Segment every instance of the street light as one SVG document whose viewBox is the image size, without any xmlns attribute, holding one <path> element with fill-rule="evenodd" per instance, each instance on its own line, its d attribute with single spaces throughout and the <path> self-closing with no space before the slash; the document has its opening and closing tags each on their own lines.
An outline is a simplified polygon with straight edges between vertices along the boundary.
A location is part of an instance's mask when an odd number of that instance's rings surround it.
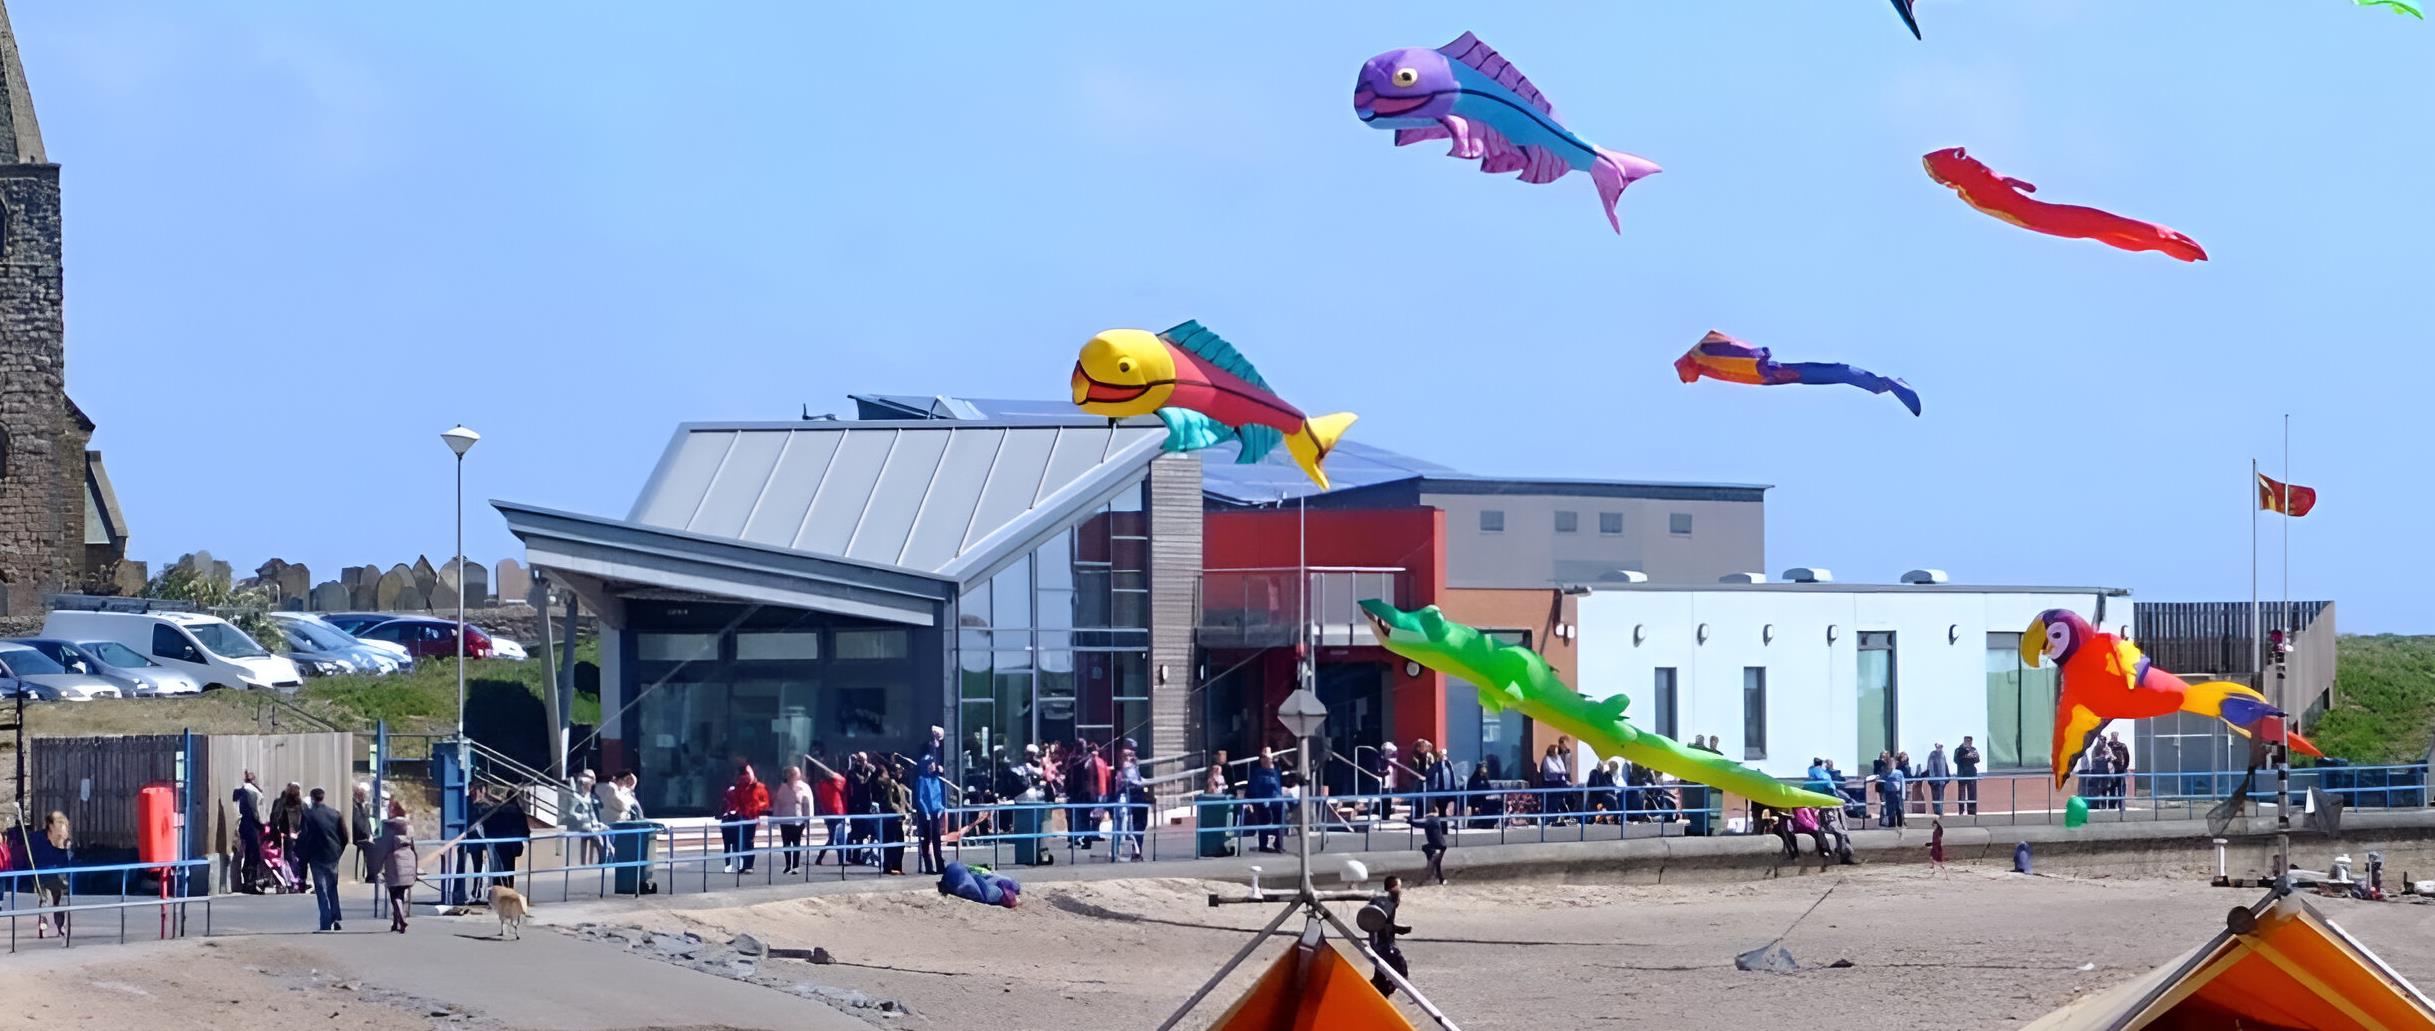
<svg viewBox="0 0 2435 1031">
<path fill-rule="evenodd" d="M 1278 709 L 1278 720 L 1297 740 L 1297 768 L 1301 773 L 1302 783 L 1297 802 L 1297 827 L 1299 842 L 1300 887 L 1305 898 L 1312 893 L 1309 859 L 1311 832 L 1309 808 L 1317 783 L 1312 776 L 1310 740 L 1321 732 L 1329 711 L 1309 687 L 1300 687 L 1286 697 Z"/>
<path fill-rule="evenodd" d="M 463 530 L 463 476 L 464 456 L 481 439 L 478 433 L 460 424 L 441 434 L 441 438 L 456 457 L 456 544 L 455 553 L 459 624 L 455 631 L 457 646 L 457 706 L 456 735 L 461 742 L 465 738 L 464 719 L 466 699 L 465 649 L 466 633 L 466 608 Z"/>
</svg>

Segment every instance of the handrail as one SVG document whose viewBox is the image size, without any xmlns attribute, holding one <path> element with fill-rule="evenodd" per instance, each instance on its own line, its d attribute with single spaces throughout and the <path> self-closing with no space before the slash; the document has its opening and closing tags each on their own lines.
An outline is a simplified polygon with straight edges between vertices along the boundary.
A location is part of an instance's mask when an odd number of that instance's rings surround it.
<svg viewBox="0 0 2435 1031">
<path fill-rule="evenodd" d="M 1295 572 L 1326 573 L 1402 573 L 1411 571 L 1406 567 L 1335 566 L 1311 565 L 1307 566 L 1274 566 L 1207 568 L 1202 570 L 1203 574 L 1214 573 L 1291 573 Z"/>
</svg>

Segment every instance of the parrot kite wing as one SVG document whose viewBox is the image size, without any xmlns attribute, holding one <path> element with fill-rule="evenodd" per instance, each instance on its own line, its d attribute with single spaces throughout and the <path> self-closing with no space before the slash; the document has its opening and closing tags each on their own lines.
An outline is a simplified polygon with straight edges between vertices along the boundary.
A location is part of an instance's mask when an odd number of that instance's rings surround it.
<svg viewBox="0 0 2435 1031">
<path fill-rule="evenodd" d="M 2109 721 L 2116 719 L 2143 719 L 2184 712 L 2220 719 L 2245 738 L 2272 726 L 2297 750 L 2321 757 L 2323 753 L 2299 734 L 2281 730 L 2288 714 L 2270 704 L 2263 695 L 2248 686 L 2224 681 L 2190 683 L 2153 665 L 2134 644 L 2100 631 L 2074 611 L 2051 608 L 2033 617 L 2019 644 L 2023 664 L 2033 668 L 2050 658 L 2057 666 L 2060 678 L 2051 759 L 2055 785 L 2059 788 L 2068 781 L 2073 767 Z"/>
<path fill-rule="evenodd" d="M 1924 39 L 1914 12 L 1914 0 L 1892 0 L 1893 5 L 1904 23 L 1916 39 Z"/>
<path fill-rule="evenodd" d="M 1096 335 L 1084 345 L 1071 375 L 1072 400 L 1083 411 L 1112 418 L 1155 414 L 1169 430 L 1162 448 L 1175 452 L 1193 451 L 1236 440 L 1239 465 L 1261 462 L 1282 443 L 1300 468 L 1323 489 L 1329 486 L 1323 467 L 1324 460 L 1357 416 L 1347 412 L 1311 417 L 1279 398 L 1248 359 L 1225 340 L 1196 321 L 1188 321 L 1159 334 L 1136 329 L 1113 329 Z"/>
<path fill-rule="evenodd" d="M 1373 128 L 1394 131 L 1394 143 L 1399 147 L 1434 140 L 1451 140 L 1450 158 L 1478 161 L 1481 172 L 1492 174 L 1518 173 L 1521 181 L 1534 184 L 1550 183 L 1575 170 L 1589 173 L 1612 228 L 1621 233 L 1615 205 L 1630 183 L 1662 170 L 1650 160 L 1592 145 L 1563 124 L 1544 95 L 1512 63 L 1467 31 L 1451 43 L 1437 49 L 1407 48 L 1383 52 L 1364 63 L 1358 75 L 1353 104 L 1358 117 Z"/>
<path fill-rule="evenodd" d="M 1595 703 L 1565 685 L 1539 654 L 1525 647 L 1502 645 L 1471 627 L 1447 618 L 1434 605 L 1408 613 L 1378 599 L 1359 602 L 1381 646 L 1404 658 L 1475 685 L 1483 709 L 1492 714 L 1511 707 L 1576 738 L 1602 756 L 1616 756 L 1687 781 L 1705 784 L 1780 810 L 1840 806 L 1840 799 L 1779 782 L 1762 772 L 1633 726 L 1624 716 L 1630 700 L 1620 693 Z"/>
<path fill-rule="evenodd" d="M 1931 152 L 1922 159 L 1930 178 L 1954 191 L 1970 206 L 1988 215 L 2032 231 L 2060 237 L 2092 240 L 2129 251 L 2155 251 L 2185 262 L 2207 261 L 2206 252 L 2194 239 L 2162 225 L 2141 221 L 2090 207 L 2046 203 L 2027 196 L 2037 188 L 2021 180 L 1997 175 L 1988 166 L 1967 154 L 1965 148 L 1957 147 Z"/>
<path fill-rule="evenodd" d="M 2406 15 L 2424 21 L 2424 17 L 2419 9 L 2401 0 L 2354 0 L 2356 5 L 2364 7 L 2383 6 L 2397 14 Z"/>
<path fill-rule="evenodd" d="M 1674 363 L 1679 379 L 1688 384 L 1704 377 L 1732 383 L 1769 386 L 1790 384 L 1847 385 L 1882 394 L 1891 393 L 1916 417 L 1921 412 L 1920 396 L 1904 380 L 1883 376 L 1842 363 L 1775 363 L 1768 348 L 1752 346 L 1713 329 Z"/>
</svg>

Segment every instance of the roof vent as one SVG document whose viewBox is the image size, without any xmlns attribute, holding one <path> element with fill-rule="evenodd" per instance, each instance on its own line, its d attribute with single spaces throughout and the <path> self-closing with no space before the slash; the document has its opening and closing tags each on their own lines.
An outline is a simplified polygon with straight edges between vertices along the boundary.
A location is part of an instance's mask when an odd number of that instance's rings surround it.
<svg viewBox="0 0 2435 1031">
<path fill-rule="evenodd" d="M 1901 583 L 1913 585 L 1934 585 L 1948 583 L 1948 573 L 1941 569 L 1913 569 L 1901 575 Z"/>
<path fill-rule="evenodd" d="M 1604 577 L 1603 581 L 1635 584 L 1648 582 L 1648 577 L 1644 572 L 1633 570 L 1614 570 Z"/>
<path fill-rule="evenodd" d="M 1730 584 L 1763 584 L 1767 582 L 1767 577 L 1764 573 L 1752 572 L 1739 572 L 1724 575 L 1719 578 L 1719 583 Z"/>
<path fill-rule="evenodd" d="M 1832 582 L 1834 578 L 1831 570 L 1823 568 L 1798 567 L 1786 570 L 1781 578 L 1787 582 L 1811 584 Z"/>
</svg>

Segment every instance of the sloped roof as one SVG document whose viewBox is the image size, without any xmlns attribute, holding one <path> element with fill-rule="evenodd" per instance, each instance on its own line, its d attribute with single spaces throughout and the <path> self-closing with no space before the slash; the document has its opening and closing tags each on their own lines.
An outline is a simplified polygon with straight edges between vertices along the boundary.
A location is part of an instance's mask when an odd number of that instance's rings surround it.
<svg viewBox="0 0 2435 1031">
<path fill-rule="evenodd" d="M 2225 928 L 2201 946 L 2119 987 L 2075 1002 L 2029 1025 L 2029 1031 L 2134 1031 L 2152 1026 L 2232 1027 L 2244 1023 L 2269 1026 L 2360 1030 L 2435 1026 L 2435 1005 L 2367 948 L 2299 897 L 2271 894 L 2254 906 L 2233 911 Z"/>
<path fill-rule="evenodd" d="M 0 0 L 0 163 L 47 164 L 48 160 L 13 28 L 9 21 L 4 0 Z"/>
<path fill-rule="evenodd" d="M 688 425 L 681 427 L 631 511 L 631 523 L 960 580 L 978 573 L 1138 478 L 1159 449 L 1165 430 L 1157 424 L 1111 426 L 1106 420 L 1070 417 L 1056 423 L 959 420 Z"/>
</svg>

